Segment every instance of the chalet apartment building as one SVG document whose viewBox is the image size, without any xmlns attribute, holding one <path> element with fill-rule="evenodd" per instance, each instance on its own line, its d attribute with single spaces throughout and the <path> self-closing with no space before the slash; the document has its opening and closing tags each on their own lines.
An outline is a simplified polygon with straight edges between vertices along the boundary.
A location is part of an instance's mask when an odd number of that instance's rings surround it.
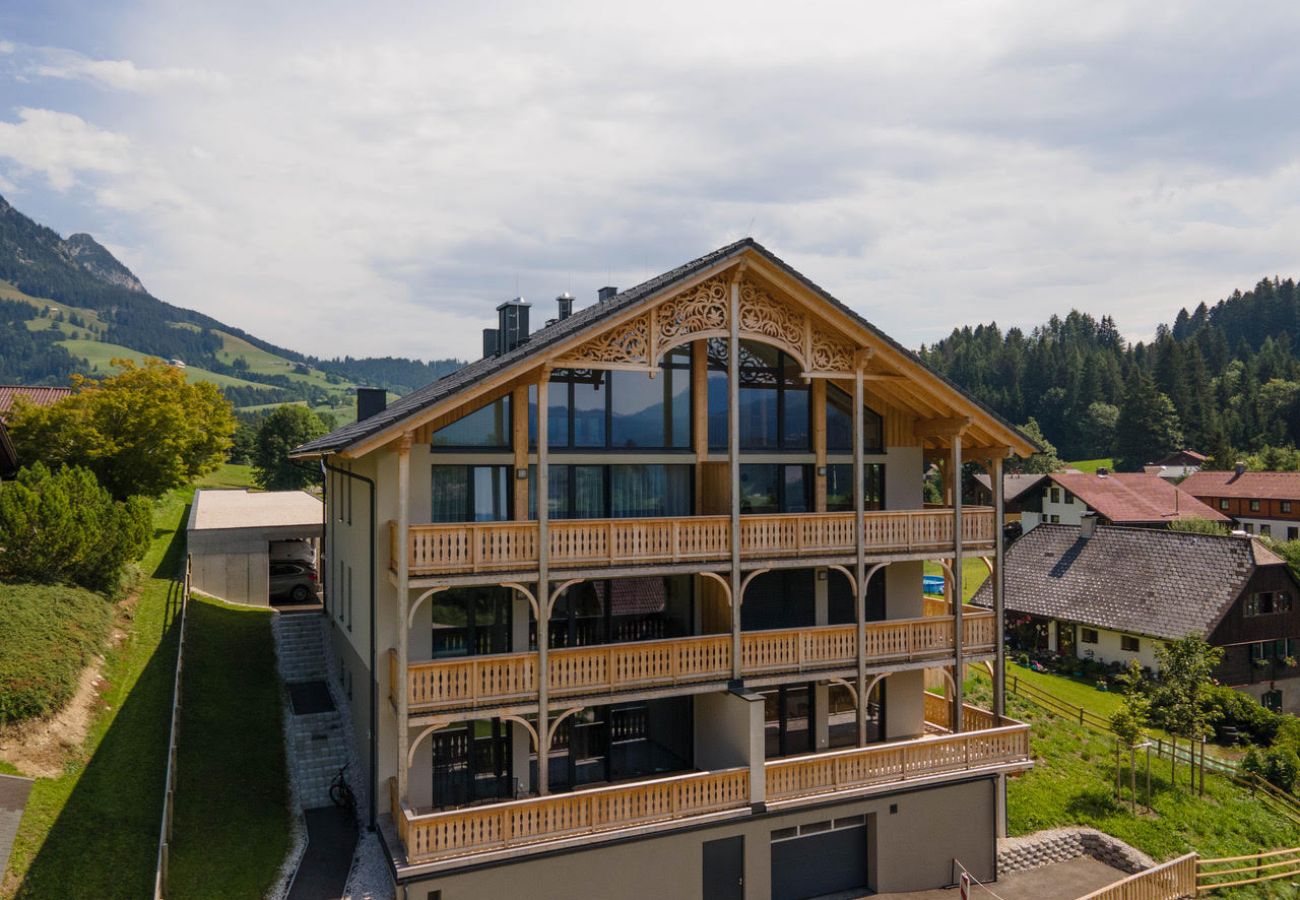
<svg viewBox="0 0 1300 900">
<path fill-rule="evenodd" d="M 1241 464 L 1233 471 L 1202 471 L 1192 474 L 1180 484 L 1181 488 L 1225 516 L 1231 517 L 1245 532 L 1284 541 L 1300 540 L 1300 472 L 1250 472 Z"/>
<path fill-rule="evenodd" d="M 1000 561 L 999 509 L 950 506 L 924 505 L 921 476 L 929 459 L 959 473 L 964 461 L 984 464 L 1000 485 L 1002 460 L 1034 450 L 1025 437 L 920 364 L 915 357 L 748 238 L 579 311 L 563 296 L 557 319 L 530 333 L 526 303 L 503 303 L 481 360 L 294 452 L 327 468 L 326 609 L 368 771 L 363 779 L 401 898 L 797 898 L 855 890 L 915 890 L 953 884 L 956 860 L 983 881 L 993 878 L 1006 775 L 1030 767 L 1027 726 L 1004 718 L 1000 689 L 992 711 L 965 704 L 953 668 L 983 663 L 1002 676 L 999 612 L 923 600 L 923 560 L 941 560 L 959 585 L 963 553 Z M 949 672 L 948 699 L 924 691 L 925 669 Z"/>
</svg>

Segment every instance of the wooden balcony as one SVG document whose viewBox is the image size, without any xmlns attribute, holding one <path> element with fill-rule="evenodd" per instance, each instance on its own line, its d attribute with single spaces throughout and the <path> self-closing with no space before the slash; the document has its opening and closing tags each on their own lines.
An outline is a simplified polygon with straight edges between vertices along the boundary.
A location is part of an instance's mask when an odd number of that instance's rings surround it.
<svg viewBox="0 0 1300 900">
<path fill-rule="evenodd" d="M 551 650 L 549 654 L 549 691 L 552 698 L 600 694 L 730 679 L 732 670 L 730 633 L 693 637 Z M 534 652 L 489 655 L 409 664 L 407 675 L 409 708 L 414 711 L 480 707 L 534 701 L 538 688 L 538 655 Z M 856 630 L 853 624 L 821 627 L 743 632 L 741 636 L 742 675 L 774 675 L 842 669 L 856 665 Z M 931 616 L 866 624 L 866 648 L 868 664 L 946 659 L 953 654 L 954 617 Z M 964 650 L 971 655 L 995 650 L 995 621 L 991 611 L 971 611 L 963 615 Z M 390 697 L 396 697 L 395 664 L 390 656 Z"/>
<path fill-rule="evenodd" d="M 766 763 L 766 793 L 768 802 L 773 802 L 900 783 L 915 779 L 988 767 L 1030 763 L 1029 725 L 1004 718 L 998 727 L 974 730 L 951 734 L 775 760 Z"/>
<path fill-rule="evenodd" d="M 657 823 L 688 823 L 691 818 L 731 812 L 744 815 L 751 803 L 749 768 L 737 767 L 454 810 L 421 814 L 401 804 L 393 778 L 390 782 L 390 812 L 410 865 L 588 836 Z M 780 803 L 879 786 L 899 785 L 916 780 L 986 768 L 1029 765 L 1029 726 L 1005 719 L 995 728 L 767 761 L 765 765 L 766 801 Z"/>
<path fill-rule="evenodd" d="M 421 862 L 637 826 L 748 808 L 750 801 L 749 768 L 734 768 L 533 798 L 484 806 L 419 815 L 401 806 L 393 779 L 390 783 L 390 810 L 410 863 Z"/>
<path fill-rule="evenodd" d="M 552 570 L 730 560 L 730 518 L 726 516 L 696 516 L 677 518 L 560 520 L 549 523 L 549 559 Z M 539 527 L 536 521 L 410 525 L 408 543 L 409 572 L 413 575 L 455 575 L 533 570 L 538 565 Z M 741 517 L 741 558 L 755 560 L 801 557 L 847 556 L 855 552 L 854 513 L 816 513 Z M 945 550 L 953 546 L 954 520 L 951 508 L 870 512 L 865 519 L 866 545 L 870 553 L 902 553 Z M 992 509 L 970 506 L 963 511 L 963 541 L 970 549 L 991 548 L 996 534 Z M 390 566 L 397 567 L 399 538 L 396 525 L 390 522 Z"/>
</svg>

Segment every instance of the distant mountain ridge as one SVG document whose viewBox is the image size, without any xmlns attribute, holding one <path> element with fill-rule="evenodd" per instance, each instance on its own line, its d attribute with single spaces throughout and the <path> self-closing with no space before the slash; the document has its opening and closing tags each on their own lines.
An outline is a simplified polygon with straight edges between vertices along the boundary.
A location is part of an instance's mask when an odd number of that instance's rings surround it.
<svg viewBox="0 0 1300 900">
<path fill-rule="evenodd" d="M 77 233 L 66 238 L 31 219 L 0 196 L 0 280 L 13 286 L 0 285 L 4 305 L 0 319 L 0 379 L 18 381 L 61 381 L 68 367 L 85 372 L 103 370 L 91 341 L 143 355 L 179 360 L 210 373 L 238 406 L 303 400 L 314 406 L 338 406 L 338 398 L 324 395 L 345 392 L 351 382 L 376 386 L 401 394 L 421 386 L 462 365 L 458 360 L 421 361 L 398 358 L 324 360 L 270 343 L 201 313 L 162 301 L 149 293 L 138 277 L 89 234 Z M 60 348 L 70 353 L 74 362 L 39 360 L 42 354 L 55 356 Z"/>
</svg>

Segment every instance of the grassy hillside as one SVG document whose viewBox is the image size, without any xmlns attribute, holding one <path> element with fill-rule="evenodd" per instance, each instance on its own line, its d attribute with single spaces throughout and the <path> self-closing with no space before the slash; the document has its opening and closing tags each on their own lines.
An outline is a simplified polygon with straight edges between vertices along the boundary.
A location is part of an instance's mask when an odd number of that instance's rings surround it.
<svg viewBox="0 0 1300 900">
<path fill-rule="evenodd" d="M 1095 474 L 1098 469 L 1104 467 L 1113 470 L 1114 466 L 1112 458 L 1101 458 L 1097 459 L 1076 461 L 1065 463 L 1070 467 L 1086 473 Z"/>
<path fill-rule="evenodd" d="M 354 383 L 315 367 L 277 355 L 229 332 L 212 329 L 222 344 L 215 356 L 220 363 L 234 367 L 240 359 L 247 365 L 246 376 L 210 370 L 187 360 L 186 376 L 192 382 L 210 382 L 221 388 L 238 388 L 246 391 L 279 392 L 296 388 L 311 391 L 316 401 L 309 404 L 315 411 L 331 414 L 340 425 L 351 421 L 355 414 Z M 17 300 L 49 313 L 32 318 L 25 323 L 29 331 L 43 331 L 56 327 L 64 337 L 57 342 L 75 357 L 86 359 L 90 375 L 105 375 L 115 371 L 112 359 L 130 359 L 139 363 L 153 355 L 128 346 L 104 340 L 106 325 L 96 310 L 27 294 L 8 282 L 0 281 L 0 299 Z M 236 403 L 238 410 L 253 412 L 274 408 L 285 401 L 248 403 Z M 190 322 L 174 322 L 171 327 L 195 331 L 202 329 Z M 273 385 L 261 380 L 259 376 L 281 382 Z M 74 317 L 82 324 L 71 324 Z M 290 401 L 307 404 L 307 400 Z"/>
<path fill-rule="evenodd" d="M 0 724 L 54 713 L 68 702 L 76 691 L 81 672 L 102 649 L 113 619 L 113 604 L 102 596 L 80 588 L 51 585 L 0 584 L 0 631 L 4 636 L 0 643 Z"/>
</svg>

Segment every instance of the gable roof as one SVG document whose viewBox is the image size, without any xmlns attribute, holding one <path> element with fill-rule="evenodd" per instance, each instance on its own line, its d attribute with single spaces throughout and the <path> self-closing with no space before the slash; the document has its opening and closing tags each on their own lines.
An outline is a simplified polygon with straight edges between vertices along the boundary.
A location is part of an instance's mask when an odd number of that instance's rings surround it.
<svg viewBox="0 0 1300 900">
<path fill-rule="evenodd" d="M 1207 456 L 1196 451 L 1188 449 L 1176 450 L 1151 464 L 1158 466 L 1174 466 L 1186 464 L 1202 464 L 1209 460 Z"/>
<path fill-rule="evenodd" d="M 36 406 L 47 407 L 72 394 L 72 389 L 68 387 L 44 386 L 0 385 L 0 419 L 11 409 L 18 397 L 23 397 Z"/>
<path fill-rule="evenodd" d="M 1283 563 L 1248 536 L 1195 534 L 1160 529 L 1098 526 L 1092 538 L 1083 540 L 1078 526 L 1040 525 L 1015 541 L 1006 551 L 1005 606 L 1008 611 L 1070 621 L 1096 627 L 1165 639 L 1176 639 L 1191 633 L 1207 636 L 1245 588 L 1256 567 Z M 992 606 L 991 584 L 986 581 L 971 600 L 976 606 Z"/>
<path fill-rule="evenodd" d="M 1017 427 L 922 362 L 915 354 L 894 340 L 751 238 L 744 238 L 648 280 L 611 298 L 576 311 L 570 316 L 531 334 L 526 342 L 504 354 L 480 359 L 400 398 L 377 415 L 350 424 L 295 448 L 290 455 L 298 458 L 324 455 L 341 451 L 381 434 L 404 420 L 421 412 L 473 385 L 512 367 L 519 366 L 564 340 L 578 335 L 695 275 L 750 253 L 756 254 L 906 358 L 907 362 L 924 370 L 1027 446 L 1034 445 Z"/>
<path fill-rule="evenodd" d="M 1197 500 L 1194 496 L 1156 475 L 1148 473 L 1112 473 L 1104 475 L 1075 472 L 1056 472 L 1048 477 L 1079 498 L 1089 507 L 1114 524 L 1161 524 L 1180 519 L 1205 519 L 1227 523 L 1229 518 Z"/>
<path fill-rule="evenodd" d="M 1009 504 L 1013 503 L 1023 494 L 1044 480 L 1047 476 L 1043 474 L 1032 474 L 1016 473 L 1003 475 L 1004 503 Z M 986 473 L 976 473 L 973 478 L 986 489 L 991 491 L 991 477 Z"/>
<path fill-rule="evenodd" d="M 1234 471 L 1201 471 L 1190 475 L 1179 484 L 1186 491 L 1200 497 L 1285 500 L 1300 501 L 1300 472 L 1244 472 L 1239 475 Z"/>
</svg>

